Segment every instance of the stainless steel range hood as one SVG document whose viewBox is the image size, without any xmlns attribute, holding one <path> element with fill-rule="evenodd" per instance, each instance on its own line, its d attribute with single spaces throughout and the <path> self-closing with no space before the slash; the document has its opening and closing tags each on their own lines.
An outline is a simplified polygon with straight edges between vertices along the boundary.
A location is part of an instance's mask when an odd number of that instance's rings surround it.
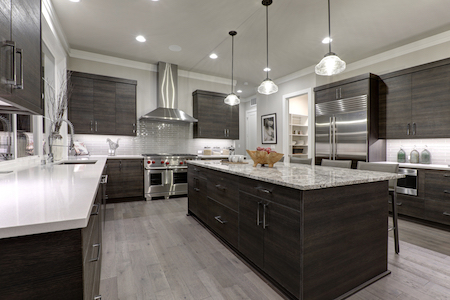
<svg viewBox="0 0 450 300">
<path fill-rule="evenodd" d="M 198 120 L 185 113 L 184 111 L 178 109 L 178 66 L 173 64 L 162 62 L 158 62 L 157 87 L 157 109 L 154 110 L 142 116 L 140 119 L 144 119 L 161 121 L 180 122 L 198 122 Z"/>
</svg>

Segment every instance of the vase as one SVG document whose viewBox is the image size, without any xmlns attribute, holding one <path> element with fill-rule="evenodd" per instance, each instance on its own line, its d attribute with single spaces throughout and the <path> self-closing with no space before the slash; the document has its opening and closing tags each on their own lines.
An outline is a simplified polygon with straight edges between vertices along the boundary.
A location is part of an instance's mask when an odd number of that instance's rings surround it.
<svg viewBox="0 0 450 300">
<path fill-rule="evenodd" d="M 52 133 L 51 138 L 51 151 L 53 154 L 53 160 L 56 161 L 62 160 L 63 156 L 64 147 L 63 142 L 63 137 L 58 133 Z"/>
</svg>

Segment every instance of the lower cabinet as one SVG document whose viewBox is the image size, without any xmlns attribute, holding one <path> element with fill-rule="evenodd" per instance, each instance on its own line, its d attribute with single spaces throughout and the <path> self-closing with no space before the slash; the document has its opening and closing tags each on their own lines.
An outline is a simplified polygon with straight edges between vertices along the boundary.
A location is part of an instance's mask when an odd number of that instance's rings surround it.
<svg viewBox="0 0 450 300">
<path fill-rule="evenodd" d="M 188 167 L 188 196 L 189 200 L 188 203 L 188 207 L 189 211 L 203 220 L 206 220 L 208 216 L 208 211 L 206 208 L 208 207 L 207 192 L 207 180 L 205 176 L 204 172 L 199 171 L 199 168 L 193 167 Z"/>
<path fill-rule="evenodd" d="M 99 290 L 101 267 L 101 252 L 102 230 L 101 221 L 103 212 L 100 208 L 102 197 L 101 189 L 99 186 L 96 198 L 87 227 L 83 228 L 10 238 L 0 239 L 0 247 L 1 251 L 0 260 L 0 299 L 24 299 L 28 300 L 53 299 L 77 300 L 82 299 L 89 300 L 100 299 Z"/>
<path fill-rule="evenodd" d="M 106 185 L 106 189 L 107 199 L 136 198 L 144 198 L 144 180 L 143 159 L 108 159 L 106 172 L 108 176 L 108 181 Z"/>
</svg>

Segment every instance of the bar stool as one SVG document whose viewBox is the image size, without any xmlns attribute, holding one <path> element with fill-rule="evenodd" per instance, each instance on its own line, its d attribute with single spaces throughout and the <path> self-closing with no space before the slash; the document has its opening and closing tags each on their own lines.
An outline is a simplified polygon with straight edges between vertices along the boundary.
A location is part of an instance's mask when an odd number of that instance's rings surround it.
<svg viewBox="0 0 450 300">
<path fill-rule="evenodd" d="M 313 158 L 304 158 L 294 157 L 290 157 L 290 163 L 294 163 L 303 164 L 311 165 L 312 159 Z"/>
<path fill-rule="evenodd" d="M 399 254 L 399 243 L 398 224 L 397 201 L 397 194 L 395 190 L 397 185 L 397 179 L 390 179 L 389 182 L 389 194 L 392 198 L 392 206 L 393 222 L 393 226 L 388 229 L 389 231 L 393 230 L 394 232 L 395 250 L 396 254 Z M 394 163 L 385 164 L 379 163 L 371 163 L 358 161 L 357 169 L 363 170 L 367 170 L 383 172 L 396 173 L 397 175 L 398 171 L 399 165 Z"/>
<path fill-rule="evenodd" d="M 351 167 L 352 161 L 350 160 L 336 160 L 322 159 L 321 164 L 321 166 L 324 166 L 337 167 L 350 169 Z"/>
</svg>

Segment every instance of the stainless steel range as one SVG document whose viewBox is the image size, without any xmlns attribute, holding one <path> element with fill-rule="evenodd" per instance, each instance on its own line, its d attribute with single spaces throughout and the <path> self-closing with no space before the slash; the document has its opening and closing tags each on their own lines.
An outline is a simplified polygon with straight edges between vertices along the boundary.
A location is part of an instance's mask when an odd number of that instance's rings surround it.
<svg viewBox="0 0 450 300">
<path fill-rule="evenodd" d="M 155 197 L 163 197 L 166 199 L 173 195 L 180 195 L 187 194 L 188 189 L 187 180 L 187 161 L 196 159 L 198 155 L 186 154 L 175 154 L 162 153 L 158 154 L 143 154 L 144 158 L 144 182 L 144 192 L 146 200 L 151 200 Z"/>
</svg>

